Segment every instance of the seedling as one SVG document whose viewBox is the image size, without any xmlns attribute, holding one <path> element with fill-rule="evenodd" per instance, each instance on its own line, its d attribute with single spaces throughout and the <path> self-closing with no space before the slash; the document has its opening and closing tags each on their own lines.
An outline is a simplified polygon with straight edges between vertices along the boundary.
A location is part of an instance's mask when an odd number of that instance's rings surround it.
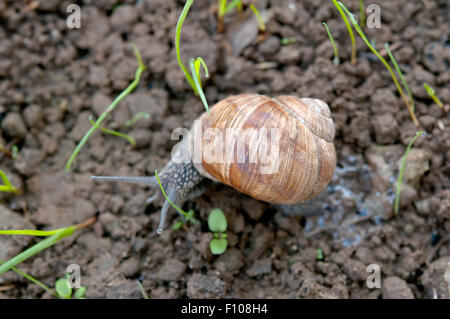
<svg viewBox="0 0 450 319">
<path fill-rule="evenodd" d="M 19 152 L 17 145 L 13 145 L 11 148 L 11 155 L 12 159 L 16 159 L 18 155 L 18 150 Z"/>
<path fill-rule="evenodd" d="M 49 293 L 56 297 L 58 297 L 58 296 L 53 289 L 50 288 L 43 283 L 38 280 L 30 275 L 14 267 L 11 267 L 11 270 L 15 271 L 16 273 L 32 282 L 33 283 L 39 286 L 45 290 Z M 1 260 L 0 259 L 0 264 L 4 264 L 5 262 Z"/>
<path fill-rule="evenodd" d="M 329 38 L 333 47 L 334 53 L 334 57 L 333 62 L 336 66 L 339 65 L 340 62 L 339 57 L 338 50 L 333 37 L 326 23 L 325 22 L 321 23 L 323 24 L 325 28 Z"/>
<path fill-rule="evenodd" d="M 208 219 L 208 225 L 209 229 L 213 234 L 213 238 L 210 242 L 210 249 L 213 254 L 219 255 L 225 252 L 228 244 L 226 231 L 227 229 L 227 220 L 222 210 L 218 208 L 211 210 Z"/>
<path fill-rule="evenodd" d="M 139 112 L 131 119 L 125 122 L 122 126 L 123 127 L 128 127 L 133 125 L 138 121 L 143 118 L 147 119 L 150 118 L 150 114 L 149 114 L 145 112 Z"/>
<path fill-rule="evenodd" d="M 187 223 L 196 224 L 194 225 L 198 225 L 201 223 L 196 219 L 194 217 L 195 211 L 191 209 L 187 213 L 187 215 L 183 221 L 183 219 L 176 222 L 172 225 L 172 229 L 176 231 L 184 227 L 186 228 Z"/>
<path fill-rule="evenodd" d="M 95 123 L 79 142 L 66 164 L 65 170 L 69 171 L 72 164 L 78 154 L 89 139 L 95 131 L 109 114 L 113 111 L 118 104 L 122 100 L 133 91 L 138 84 L 142 73 L 146 68 L 141 59 L 140 53 L 135 45 L 133 44 L 134 53 L 135 53 L 138 65 L 133 82 L 123 91 L 116 98 L 105 110 L 100 116 Z"/>
<path fill-rule="evenodd" d="M 204 68 L 205 72 L 205 78 L 208 78 L 209 76 L 208 70 L 203 58 L 199 57 L 194 60 L 193 58 L 190 59 L 190 63 L 189 63 L 193 79 L 196 87 L 198 91 L 200 97 L 208 113 L 209 113 L 209 107 L 204 94 L 201 88 L 200 68 L 201 66 Z"/>
<path fill-rule="evenodd" d="M 351 41 L 352 50 L 351 53 L 351 63 L 353 66 L 356 62 L 356 46 L 354 34 L 352 30 L 351 26 L 347 18 L 347 16 L 343 11 L 341 7 L 341 3 L 335 0 L 332 0 L 333 2 L 343 19 L 347 28 Z"/>
<path fill-rule="evenodd" d="M 140 280 L 137 280 L 137 284 L 143 298 L 145 299 L 149 299 L 149 297 L 142 284 Z"/>
<path fill-rule="evenodd" d="M 396 60 L 391 51 L 388 43 L 385 43 L 385 48 L 398 74 L 405 89 L 406 90 L 409 97 L 412 109 L 415 111 L 414 99 L 405 79 L 398 65 Z"/>
<path fill-rule="evenodd" d="M 15 194 L 20 194 L 20 191 L 13 186 L 12 185 L 5 173 L 1 170 L 0 171 L 0 177 L 2 180 L 4 185 L 0 185 L 0 192 L 11 192 Z"/>
<path fill-rule="evenodd" d="M 63 299 L 85 299 L 84 295 L 86 291 L 86 287 L 82 286 L 74 291 L 73 293 L 73 289 L 69 281 L 69 277 L 70 276 L 66 275 L 66 278 L 61 278 L 56 281 L 55 286 L 55 290 L 58 296 Z"/>
<path fill-rule="evenodd" d="M 416 134 L 412 139 L 407 147 L 405 154 L 404 154 L 397 182 L 396 195 L 394 210 L 394 214 L 396 215 L 398 213 L 399 209 L 400 197 L 400 193 L 401 189 L 404 170 L 405 170 L 407 157 L 409 153 L 411 147 L 418 137 L 424 133 L 424 131 L 420 131 L 416 133 Z"/>
<path fill-rule="evenodd" d="M 39 286 L 50 294 L 57 298 L 68 299 L 74 298 L 75 299 L 85 299 L 84 295 L 86 291 L 86 287 L 82 286 L 80 288 L 76 289 L 74 294 L 72 294 L 73 290 L 68 279 L 69 279 L 69 275 L 66 275 L 66 278 L 62 278 L 58 279 L 55 283 L 55 287 L 53 290 L 46 285 L 37 279 L 30 275 L 12 266 L 11 269 L 31 282 Z M 4 264 L 4 261 L 0 260 L 0 264 Z"/>
<path fill-rule="evenodd" d="M 21 271 L 14 266 L 16 266 L 39 252 L 48 248 L 55 244 L 62 239 L 71 235 L 76 231 L 91 225 L 96 221 L 95 216 L 83 223 L 59 229 L 47 231 L 33 230 L 0 230 L 0 235 L 20 235 L 43 236 L 48 238 L 41 241 L 5 262 L 0 260 L 0 276 L 8 270 L 12 270 L 39 286 L 54 296 L 66 298 L 68 296 L 72 296 L 67 293 L 68 290 L 59 279 L 55 284 L 55 290 L 50 288 L 35 278 Z M 75 293 L 74 297 L 80 299 L 82 298 L 86 290 L 86 287 L 80 287 Z"/>
<path fill-rule="evenodd" d="M 207 74 L 207 68 L 201 57 L 199 57 L 194 61 L 194 68 L 191 67 L 192 77 L 189 73 L 187 69 L 182 62 L 181 58 L 180 49 L 180 43 L 181 29 L 188 12 L 194 0 L 187 0 L 178 20 L 176 28 L 175 40 L 175 44 L 176 52 L 178 63 L 186 78 L 188 82 L 191 86 L 197 96 L 200 96 L 203 104 L 209 114 L 209 108 L 204 97 L 203 91 L 201 86 L 200 75 L 200 64 L 202 64 L 205 69 Z M 195 66 L 196 62 L 198 65 L 198 67 Z"/>
<path fill-rule="evenodd" d="M 265 32 L 266 28 L 265 24 L 262 18 L 258 9 L 252 4 L 249 5 L 250 8 L 254 13 L 258 21 L 259 25 L 259 29 L 261 32 Z"/>
<path fill-rule="evenodd" d="M 121 133 L 113 130 L 107 129 L 98 125 L 94 120 L 93 116 L 91 116 L 90 115 L 89 120 L 93 126 L 94 127 L 108 134 L 110 134 L 116 136 L 121 137 L 127 140 L 132 146 L 136 146 L 136 144 L 135 139 L 131 136 L 127 134 Z"/>
<path fill-rule="evenodd" d="M 162 193 L 164 197 L 175 210 L 183 217 L 181 221 L 175 223 L 172 227 L 175 231 L 176 230 L 180 229 L 185 223 L 190 222 L 194 224 L 201 224 L 198 220 L 193 217 L 194 216 L 194 212 L 193 210 L 189 210 L 189 212 L 186 212 L 176 205 L 168 198 L 160 180 L 157 170 L 155 170 L 155 176 L 160 187 Z M 161 220 L 165 220 L 165 216 L 161 216 Z M 162 229 L 158 229 L 158 233 L 162 233 Z"/>
<path fill-rule="evenodd" d="M 49 231 L 31 230 L 0 230 L 0 235 L 20 235 L 43 236 L 48 238 L 41 241 L 10 259 L 4 263 L 0 267 L 0 275 L 7 271 L 11 269 L 25 260 L 29 258 L 43 250 L 47 249 L 58 242 L 62 239 L 71 235 L 76 231 L 91 225 L 96 221 L 95 216 L 83 223 L 59 229 Z"/>
<path fill-rule="evenodd" d="M 296 38 L 294 37 L 285 38 L 287 37 L 283 38 L 280 41 L 282 45 L 288 45 L 292 44 L 296 42 Z"/>
<path fill-rule="evenodd" d="M 227 0 L 218 0 L 218 12 L 217 10 L 218 20 L 217 31 L 221 34 L 224 30 L 224 16 L 229 12 L 236 7 L 241 13 L 243 9 L 243 8 L 241 0 L 235 0 L 233 1 L 229 4 L 227 4 Z"/>
<path fill-rule="evenodd" d="M 444 108 L 443 103 L 439 100 L 435 94 L 435 90 L 426 83 L 423 83 L 425 90 L 426 88 L 427 93 L 440 108 L 444 110 Z"/>
<path fill-rule="evenodd" d="M 417 127 L 421 127 L 408 100 L 395 75 L 395 74 L 389 64 L 381 55 L 370 43 L 362 30 L 358 24 L 353 14 L 339 1 L 339 5 L 345 12 L 360 36 L 365 43 L 370 49 L 379 59 L 384 65 L 390 74 L 404 102 L 407 107 L 411 117 L 414 123 Z"/>
<path fill-rule="evenodd" d="M 322 249 L 320 249 L 320 248 L 316 250 L 317 257 L 317 261 L 321 261 L 325 258 L 324 257 Z"/>
</svg>

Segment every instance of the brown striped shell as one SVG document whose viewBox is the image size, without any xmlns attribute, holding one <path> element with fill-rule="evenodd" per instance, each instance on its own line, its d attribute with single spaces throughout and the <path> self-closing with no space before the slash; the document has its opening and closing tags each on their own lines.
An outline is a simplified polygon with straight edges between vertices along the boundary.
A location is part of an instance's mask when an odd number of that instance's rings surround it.
<svg viewBox="0 0 450 319">
<path fill-rule="evenodd" d="M 321 100 L 308 98 L 298 98 L 294 96 L 280 96 L 273 98 L 255 94 L 243 94 L 226 98 L 212 107 L 209 114 L 205 113 L 195 122 L 192 130 L 193 136 L 194 153 L 198 159 L 192 161 L 197 170 L 205 176 L 228 185 L 257 199 L 271 203 L 290 204 L 307 201 L 322 191 L 329 183 L 334 173 L 336 162 L 336 155 L 333 141 L 335 133 L 334 125 L 328 105 Z M 230 129 L 240 129 L 237 139 L 224 139 L 222 144 L 218 143 L 209 154 L 207 159 L 204 151 L 212 140 L 202 135 L 196 135 L 194 131 L 222 133 L 226 137 L 225 130 Z M 273 148 L 267 148 L 273 151 L 269 157 L 259 156 L 255 159 L 253 151 L 261 146 L 263 133 L 266 132 L 266 144 Z M 268 160 L 276 169 L 264 171 L 260 167 L 269 167 Z M 220 150 L 225 154 L 234 154 L 230 157 L 219 157 Z M 279 133 L 277 138 L 269 133 L 273 130 Z M 243 132 L 250 132 L 246 138 Z M 263 132 L 259 136 L 254 132 Z M 241 161 L 236 160 L 240 155 Z"/>
</svg>

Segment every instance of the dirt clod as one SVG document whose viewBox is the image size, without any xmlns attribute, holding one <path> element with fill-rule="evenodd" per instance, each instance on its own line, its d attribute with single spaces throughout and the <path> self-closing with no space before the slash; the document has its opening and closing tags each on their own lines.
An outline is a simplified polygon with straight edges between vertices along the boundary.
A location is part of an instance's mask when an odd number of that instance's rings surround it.
<svg viewBox="0 0 450 319">
<path fill-rule="evenodd" d="M 405 281 L 398 277 L 387 277 L 382 281 L 383 297 L 385 299 L 414 299 L 414 296 L 411 290 Z"/>
<path fill-rule="evenodd" d="M 217 278 L 217 277 L 198 274 L 194 274 L 187 283 L 187 293 L 188 297 L 193 298 L 220 298 L 224 296 L 225 292 L 225 282 Z"/>
</svg>

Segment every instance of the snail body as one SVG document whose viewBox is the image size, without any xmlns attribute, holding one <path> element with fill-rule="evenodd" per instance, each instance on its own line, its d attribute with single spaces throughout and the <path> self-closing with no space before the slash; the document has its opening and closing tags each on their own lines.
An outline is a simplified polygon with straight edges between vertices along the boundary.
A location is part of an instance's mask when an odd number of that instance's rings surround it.
<svg viewBox="0 0 450 319">
<path fill-rule="evenodd" d="M 219 102 L 210 109 L 210 113 L 203 113 L 195 122 L 191 131 L 191 139 L 183 139 L 177 152 L 190 151 L 191 159 L 183 162 L 170 161 L 159 175 L 160 179 L 169 199 L 179 206 L 186 200 L 200 195 L 203 191 L 202 182 L 205 178 L 221 182 L 257 199 L 276 204 L 291 204 L 304 202 L 312 198 L 325 189 L 333 176 L 336 163 L 336 154 L 333 142 L 335 131 L 330 111 L 326 103 L 318 99 L 300 98 L 293 96 L 280 96 L 272 98 L 263 95 L 251 94 L 243 94 L 229 97 Z M 145 184 L 153 188 L 160 188 L 155 177 L 109 177 L 93 176 L 92 179 L 101 180 L 124 181 Z M 211 151 L 211 142 L 195 132 L 216 132 L 221 133 L 231 129 L 233 138 L 214 144 L 214 151 L 208 153 L 202 150 Z M 167 201 L 163 204 L 158 234 L 162 231 L 166 214 L 171 205 Z M 256 153 L 257 148 L 262 148 L 264 152 Z M 227 154 L 226 159 L 217 156 Z"/>
</svg>

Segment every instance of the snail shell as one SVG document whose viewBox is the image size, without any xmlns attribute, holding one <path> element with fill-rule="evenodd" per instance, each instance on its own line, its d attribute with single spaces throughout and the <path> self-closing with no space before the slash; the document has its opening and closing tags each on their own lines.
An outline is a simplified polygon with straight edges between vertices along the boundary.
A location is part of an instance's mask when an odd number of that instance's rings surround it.
<svg viewBox="0 0 450 319">
<path fill-rule="evenodd" d="M 210 109 L 210 113 L 204 113 L 196 122 L 192 130 L 201 128 L 203 132 L 210 128 L 222 131 L 230 128 L 235 129 L 255 129 L 254 132 L 264 127 L 268 133 L 273 129 L 277 129 L 279 136 L 278 142 L 277 169 L 270 173 L 262 173 L 261 166 L 268 165 L 258 157 L 255 163 L 249 161 L 250 151 L 255 144 L 250 143 L 257 141 L 254 136 L 244 140 L 245 146 L 244 162 L 232 161 L 216 161 L 206 160 L 204 153 L 196 154 L 201 159 L 192 163 L 201 174 L 214 180 L 219 181 L 255 198 L 266 202 L 282 204 L 291 204 L 307 201 L 322 191 L 329 183 L 333 175 L 336 164 L 336 154 L 333 142 L 335 131 L 334 125 L 328 105 L 321 100 L 308 98 L 300 98 L 293 96 L 280 96 L 273 98 L 267 96 L 254 94 L 243 94 L 229 97 L 219 102 Z M 227 140 L 221 147 L 230 149 L 237 153 L 237 140 Z M 193 138 L 193 144 L 194 150 L 202 149 L 206 140 L 202 138 Z M 271 135 L 267 133 L 269 145 L 271 141 Z"/>
</svg>

